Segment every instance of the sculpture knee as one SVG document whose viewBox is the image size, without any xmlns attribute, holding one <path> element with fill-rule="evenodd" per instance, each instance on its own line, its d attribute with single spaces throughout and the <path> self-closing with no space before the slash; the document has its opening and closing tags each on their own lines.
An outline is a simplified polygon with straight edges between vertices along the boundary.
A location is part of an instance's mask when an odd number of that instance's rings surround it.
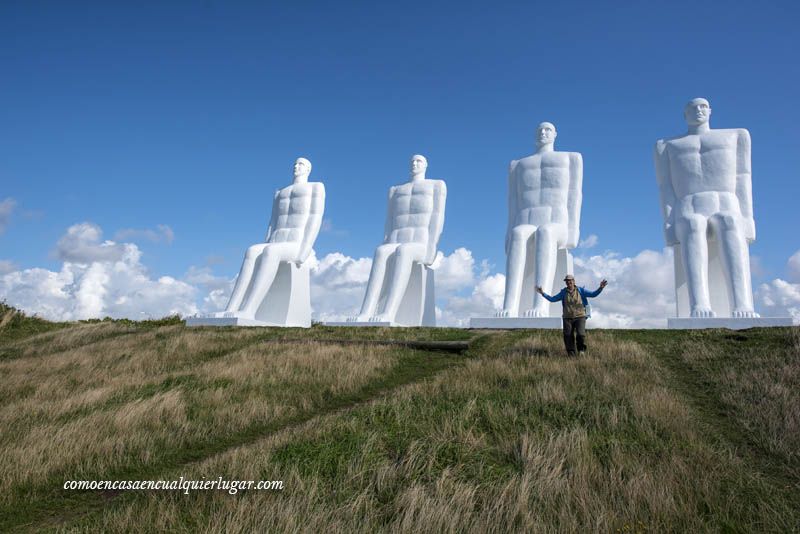
<svg viewBox="0 0 800 534">
<path fill-rule="evenodd" d="M 722 231 L 735 231 L 739 229 L 739 223 L 738 218 L 735 214 L 729 213 L 724 213 L 719 215 L 718 220 Z"/>
<path fill-rule="evenodd" d="M 265 247 L 262 245 L 252 245 L 247 249 L 246 256 L 246 260 L 256 260 L 261 253 Z"/>
<path fill-rule="evenodd" d="M 397 249 L 395 253 L 398 261 L 406 262 L 410 262 L 417 258 L 418 254 L 418 247 L 414 245 L 408 244 L 401 244 Z"/>
<path fill-rule="evenodd" d="M 704 216 L 697 215 L 695 216 L 690 216 L 683 218 L 683 219 L 678 226 L 679 231 L 681 230 L 685 233 L 695 234 L 696 233 L 705 233 L 707 226 L 707 222 Z"/>
</svg>

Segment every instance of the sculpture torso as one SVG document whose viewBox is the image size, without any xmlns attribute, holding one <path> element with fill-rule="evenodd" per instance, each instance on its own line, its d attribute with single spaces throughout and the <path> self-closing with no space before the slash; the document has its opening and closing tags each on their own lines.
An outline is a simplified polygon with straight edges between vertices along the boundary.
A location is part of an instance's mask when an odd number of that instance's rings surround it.
<svg viewBox="0 0 800 534">
<path fill-rule="evenodd" d="M 568 224 L 568 196 L 570 184 L 570 153 L 553 151 L 526 157 L 513 164 L 511 189 L 516 196 L 516 212 L 513 216 L 513 226 L 528 224 L 538 226 L 550 223 Z"/>
<path fill-rule="evenodd" d="M 698 214 L 709 216 L 721 211 L 740 213 L 740 206 L 737 194 L 737 150 L 739 137 L 745 130 L 735 129 L 713 129 L 700 134 L 689 134 L 682 137 L 662 141 L 666 146 L 664 152 L 668 160 L 670 180 L 675 193 L 677 214 L 684 216 Z"/>
<path fill-rule="evenodd" d="M 274 225 L 269 239 L 269 243 L 301 242 L 305 232 L 305 227 L 309 217 L 311 208 L 313 189 L 320 184 L 311 182 L 292 184 L 276 192 L 273 208 L 273 215 Z"/>
<path fill-rule="evenodd" d="M 444 181 L 424 179 L 392 187 L 390 194 L 390 219 L 391 227 L 387 235 L 386 243 L 416 243 L 427 245 L 430 237 L 429 230 L 434 208 L 434 195 L 437 189 L 443 186 Z"/>
</svg>

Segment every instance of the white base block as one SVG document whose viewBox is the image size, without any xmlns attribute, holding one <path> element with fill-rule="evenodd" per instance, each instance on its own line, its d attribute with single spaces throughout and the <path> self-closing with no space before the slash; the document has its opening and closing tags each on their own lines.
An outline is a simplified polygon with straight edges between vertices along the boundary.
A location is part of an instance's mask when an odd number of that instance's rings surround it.
<svg viewBox="0 0 800 534">
<path fill-rule="evenodd" d="M 737 330 L 758 327 L 789 327 L 793 326 L 793 318 L 787 317 L 733 318 L 718 317 L 714 318 L 699 318 L 675 317 L 673 318 L 668 318 L 668 329 L 699 329 L 722 328 Z"/>
<path fill-rule="evenodd" d="M 259 327 L 285 327 L 286 325 L 271 323 L 254 319 L 235 317 L 188 317 L 186 320 L 186 326 L 215 326 L 219 327 L 234 326 Z"/>
<path fill-rule="evenodd" d="M 563 329 L 561 317 L 540 317 L 536 318 L 514 317 L 474 317 L 470 319 L 470 328 L 496 329 Z"/>
<path fill-rule="evenodd" d="M 323 322 L 322 325 L 325 326 L 348 327 L 399 327 L 403 326 L 396 323 L 388 322 Z"/>
</svg>

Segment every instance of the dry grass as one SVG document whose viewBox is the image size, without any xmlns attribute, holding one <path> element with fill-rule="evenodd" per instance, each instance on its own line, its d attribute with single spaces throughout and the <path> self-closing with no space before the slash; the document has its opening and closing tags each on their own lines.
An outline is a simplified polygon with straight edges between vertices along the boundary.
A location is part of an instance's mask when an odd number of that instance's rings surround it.
<svg viewBox="0 0 800 534">
<path fill-rule="evenodd" d="M 592 332 L 590 357 L 565 360 L 559 336 L 546 334 L 523 339 L 446 372 L 429 381 L 408 385 L 393 395 L 346 412 L 316 418 L 306 424 L 274 434 L 257 443 L 229 451 L 170 474 L 175 477 L 284 480 L 286 489 L 280 493 L 252 491 L 234 496 L 219 492 L 129 494 L 118 504 L 80 522 L 75 528 L 88 531 L 283 532 L 623 532 L 790 531 L 798 525 L 798 511 L 781 491 L 739 456 L 735 448 L 710 439 L 687 400 L 672 388 L 659 361 L 639 345 L 610 334 Z"/>
<path fill-rule="evenodd" d="M 0 429 L 0 506 L 11 506 L 31 488 L 47 488 L 62 480 L 104 478 L 105 474 L 149 466 L 167 451 L 204 443 L 209 440 L 310 409 L 328 396 L 355 390 L 393 365 L 396 351 L 390 348 L 344 347 L 307 342 L 292 343 L 258 342 L 264 331 L 251 329 L 229 331 L 193 330 L 174 325 L 120 336 L 114 325 L 101 324 L 78 327 L 40 336 L 14 345 L 22 351 L 18 358 L 0 362 Z"/>
</svg>

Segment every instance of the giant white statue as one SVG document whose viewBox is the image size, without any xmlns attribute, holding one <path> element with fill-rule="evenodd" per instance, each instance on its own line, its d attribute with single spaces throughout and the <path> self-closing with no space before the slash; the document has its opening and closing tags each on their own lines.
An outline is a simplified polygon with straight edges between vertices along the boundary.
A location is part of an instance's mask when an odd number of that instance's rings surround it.
<svg viewBox="0 0 800 534">
<path fill-rule="evenodd" d="M 437 247 L 444 223 L 446 196 L 446 186 L 443 180 L 426 179 L 425 175 L 428 164 L 426 158 L 416 154 L 411 160 L 410 181 L 390 188 L 383 243 L 376 248 L 366 292 L 359 315 L 348 319 L 349 323 L 365 322 L 407 326 L 435 326 L 435 306 L 434 279 L 432 266 L 437 255 Z"/>
<path fill-rule="evenodd" d="M 755 238 L 751 184 L 751 144 L 749 132 L 744 129 L 711 129 L 709 123 L 711 108 L 707 99 L 695 98 L 685 105 L 684 114 L 689 129 L 685 135 L 657 141 L 654 154 L 657 180 L 659 185 L 666 243 L 674 247 L 677 317 L 708 318 L 714 317 L 753 318 L 759 317 L 754 311 L 748 246 Z"/>
<path fill-rule="evenodd" d="M 505 294 L 503 308 L 496 317 L 521 317 L 544 318 L 550 316 L 550 303 L 535 291 L 540 285 L 546 294 L 552 292 L 554 281 L 572 273 L 572 258 L 568 250 L 576 247 L 579 239 L 579 228 L 582 197 L 582 157 L 580 153 L 555 151 L 553 146 L 558 132 L 552 123 L 544 122 L 537 127 L 536 136 L 537 149 L 535 154 L 511 162 L 508 180 L 508 225 L 505 240 L 505 249 L 507 257 Z"/>
<path fill-rule="evenodd" d="M 294 176 L 292 184 L 276 191 L 273 198 L 271 218 L 264 242 L 250 246 L 246 253 L 230 299 L 224 312 L 214 314 L 214 318 L 234 320 L 228 324 L 248 325 L 310 326 L 310 291 L 309 268 L 306 262 L 319 232 L 323 216 L 325 199 L 325 189 L 323 183 L 307 181 L 312 168 L 310 160 L 300 157 L 294 163 Z M 217 324 L 212 321 L 204 321 L 199 317 L 193 324 Z"/>
</svg>

